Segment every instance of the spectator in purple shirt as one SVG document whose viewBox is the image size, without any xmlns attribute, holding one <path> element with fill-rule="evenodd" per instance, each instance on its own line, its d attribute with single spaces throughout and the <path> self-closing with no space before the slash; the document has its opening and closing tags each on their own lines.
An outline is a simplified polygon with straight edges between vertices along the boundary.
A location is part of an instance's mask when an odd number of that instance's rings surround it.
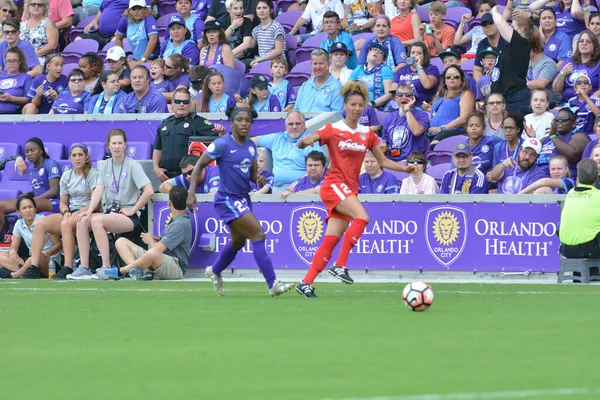
<svg viewBox="0 0 600 400">
<path fill-rule="evenodd" d="M 398 111 L 391 113 L 386 116 L 382 133 L 382 140 L 383 150 L 387 157 L 394 161 L 400 161 L 406 159 L 409 154 L 416 151 L 427 152 L 429 147 L 425 138 L 424 133 L 429 127 L 429 118 L 426 112 L 413 108 L 416 100 L 412 86 L 407 84 L 403 84 L 398 86 L 395 92 L 395 101 L 399 107 Z"/>
<path fill-rule="evenodd" d="M 161 58 L 165 58 L 175 53 L 179 54 L 188 59 L 192 66 L 198 65 L 199 61 L 199 50 L 196 43 L 191 38 L 191 32 L 187 29 L 184 18 L 178 15 L 173 15 L 168 23 L 170 39 L 164 41 L 161 47 L 160 56 Z"/>
<path fill-rule="evenodd" d="M 27 95 L 30 103 L 25 105 L 23 109 L 23 114 L 48 114 L 51 108 L 52 104 L 63 90 L 67 89 L 68 85 L 68 80 L 66 76 L 62 74 L 64 64 L 63 57 L 57 53 L 49 57 L 46 63 L 46 67 L 47 73 L 36 77 L 33 82 Z"/>
<path fill-rule="evenodd" d="M 311 151 L 306 157 L 305 161 L 306 163 L 306 175 L 301 178 L 294 184 L 280 194 L 281 198 L 286 199 L 291 193 L 300 194 L 319 194 L 321 185 L 326 172 L 326 157 L 322 152 L 316 151 Z"/>
<path fill-rule="evenodd" d="M 388 172 L 383 170 L 371 151 L 367 150 L 364 159 L 364 167 L 366 172 L 361 174 L 359 177 L 359 193 L 364 194 L 397 194 L 399 190 L 398 182 L 395 176 Z"/>
<path fill-rule="evenodd" d="M 164 113 L 168 112 L 167 102 L 163 94 L 150 87 L 150 72 L 144 65 L 134 67 L 131 72 L 131 83 L 133 91 L 125 96 L 124 105 L 125 113 L 138 113 L 142 114 L 151 113 Z"/>
<path fill-rule="evenodd" d="M 453 164 L 457 167 L 446 172 L 443 176 L 440 190 L 440 194 L 488 194 L 488 181 L 484 174 L 473 165 L 473 158 L 471 148 L 467 143 L 459 143 L 454 146 L 452 157 Z"/>
<path fill-rule="evenodd" d="M 111 41 L 117 30 L 118 25 L 125 10 L 127 10 L 129 6 L 129 0 L 103 0 L 98 13 L 93 21 L 84 28 L 84 34 L 76 39 L 77 40 L 88 38 L 96 41 L 101 49 Z"/>
<path fill-rule="evenodd" d="M 84 90 L 84 76 L 82 71 L 76 68 L 69 73 L 68 80 L 68 89 L 61 92 L 57 97 L 53 104 L 49 114 L 82 114 L 88 110 L 91 94 Z"/>
<path fill-rule="evenodd" d="M 531 184 L 527 187 L 519 192 L 518 194 L 566 194 L 568 191 L 576 186 L 575 180 L 570 177 L 570 172 L 567 159 L 563 155 L 558 155 L 551 158 L 550 163 L 550 178 L 543 178 Z"/>
<path fill-rule="evenodd" d="M 183 88 L 187 89 L 191 86 L 190 81 L 189 70 L 190 68 L 188 59 L 184 58 L 181 54 L 176 53 L 169 56 L 165 59 L 165 65 L 164 76 L 166 81 L 169 82 L 173 92 L 162 92 L 167 101 L 171 101 L 174 91 L 179 88 Z"/>
<path fill-rule="evenodd" d="M 534 138 L 529 138 L 524 141 L 520 150 L 516 162 L 511 156 L 501 163 L 494 167 L 490 173 L 490 180 L 498 182 L 498 194 L 516 194 L 534 182 L 535 182 L 547 176 L 542 169 L 536 165 L 536 161 L 542 149 L 541 142 Z"/>
<path fill-rule="evenodd" d="M 11 47 L 5 55 L 5 63 L 7 67 L 5 71 L 0 72 L 0 114 L 11 114 L 20 113 L 23 106 L 28 103 L 27 93 L 29 92 L 32 81 L 31 77 L 27 73 L 27 67 L 24 54 L 19 47 Z"/>
<path fill-rule="evenodd" d="M 596 134 L 596 138 L 592 139 L 591 140 L 586 146 L 583 152 L 582 159 L 589 158 L 593 157 L 592 156 L 592 150 L 598 145 L 600 136 L 600 116 L 597 116 L 594 122 L 594 133 Z"/>
<path fill-rule="evenodd" d="M 20 39 L 20 22 L 16 19 L 12 18 L 3 22 L 2 27 L 3 36 L 6 40 L 0 43 L 0 71 L 6 70 L 5 61 L 5 57 L 9 48 L 15 47 L 19 47 L 25 56 L 24 58 L 27 62 L 27 73 L 32 79 L 44 72 L 35 51 L 34 47 L 28 42 Z"/>
<path fill-rule="evenodd" d="M 377 133 L 380 127 L 377 112 L 371 104 L 366 104 L 363 113 L 359 119 L 358 124 L 369 127 L 372 130 Z M 345 108 L 342 112 L 343 119 L 347 116 Z"/>
</svg>

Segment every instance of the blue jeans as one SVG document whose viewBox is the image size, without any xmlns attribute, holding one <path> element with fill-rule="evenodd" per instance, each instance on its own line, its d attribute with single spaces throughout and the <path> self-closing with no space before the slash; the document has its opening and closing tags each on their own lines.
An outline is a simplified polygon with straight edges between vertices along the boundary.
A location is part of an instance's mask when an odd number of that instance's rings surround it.
<svg viewBox="0 0 600 400">
<path fill-rule="evenodd" d="M 529 114 L 530 104 L 530 98 L 531 92 L 527 87 L 523 89 L 505 96 L 506 111 L 509 113 L 514 112 L 518 112 L 524 115 Z"/>
</svg>

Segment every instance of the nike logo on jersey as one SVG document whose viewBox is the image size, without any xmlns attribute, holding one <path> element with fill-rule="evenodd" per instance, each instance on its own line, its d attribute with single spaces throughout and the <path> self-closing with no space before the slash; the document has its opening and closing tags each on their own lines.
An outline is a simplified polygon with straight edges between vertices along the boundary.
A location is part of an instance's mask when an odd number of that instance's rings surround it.
<svg viewBox="0 0 600 400">
<path fill-rule="evenodd" d="M 230 150 L 230 153 L 234 153 L 238 151 L 236 150 Z"/>
</svg>

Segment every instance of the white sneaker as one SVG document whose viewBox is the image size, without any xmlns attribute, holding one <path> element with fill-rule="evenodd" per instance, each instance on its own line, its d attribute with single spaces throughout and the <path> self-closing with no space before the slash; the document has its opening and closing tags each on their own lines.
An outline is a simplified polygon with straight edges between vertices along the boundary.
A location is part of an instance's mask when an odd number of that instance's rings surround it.
<svg viewBox="0 0 600 400">
<path fill-rule="evenodd" d="M 269 290 L 269 292 L 270 296 L 275 297 L 279 296 L 280 295 L 293 289 L 295 285 L 292 283 L 284 283 L 278 280 L 276 280 L 273 285 Z"/>
<path fill-rule="evenodd" d="M 213 273 L 212 266 L 210 266 L 205 269 L 205 276 L 211 280 L 213 284 L 215 292 L 221 296 L 224 296 L 225 292 L 224 291 L 222 278 Z"/>
<path fill-rule="evenodd" d="M 88 280 L 92 279 L 92 274 L 90 270 L 80 265 L 73 273 L 66 276 L 67 281 L 68 280 Z"/>
</svg>

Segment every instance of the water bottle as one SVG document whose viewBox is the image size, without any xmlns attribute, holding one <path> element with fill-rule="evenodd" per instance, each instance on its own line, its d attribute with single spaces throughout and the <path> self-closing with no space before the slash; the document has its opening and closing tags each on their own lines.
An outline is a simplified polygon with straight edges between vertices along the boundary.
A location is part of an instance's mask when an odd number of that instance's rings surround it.
<svg viewBox="0 0 600 400">
<path fill-rule="evenodd" d="M 52 279 L 52 276 L 56 274 L 56 266 L 54 261 L 51 257 L 49 262 L 48 269 L 48 279 Z"/>
<path fill-rule="evenodd" d="M 348 29 L 350 29 L 350 25 L 351 27 L 354 23 L 354 18 L 352 13 L 349 13 L 347 19 L 348 25 Z"/>
</svg>

